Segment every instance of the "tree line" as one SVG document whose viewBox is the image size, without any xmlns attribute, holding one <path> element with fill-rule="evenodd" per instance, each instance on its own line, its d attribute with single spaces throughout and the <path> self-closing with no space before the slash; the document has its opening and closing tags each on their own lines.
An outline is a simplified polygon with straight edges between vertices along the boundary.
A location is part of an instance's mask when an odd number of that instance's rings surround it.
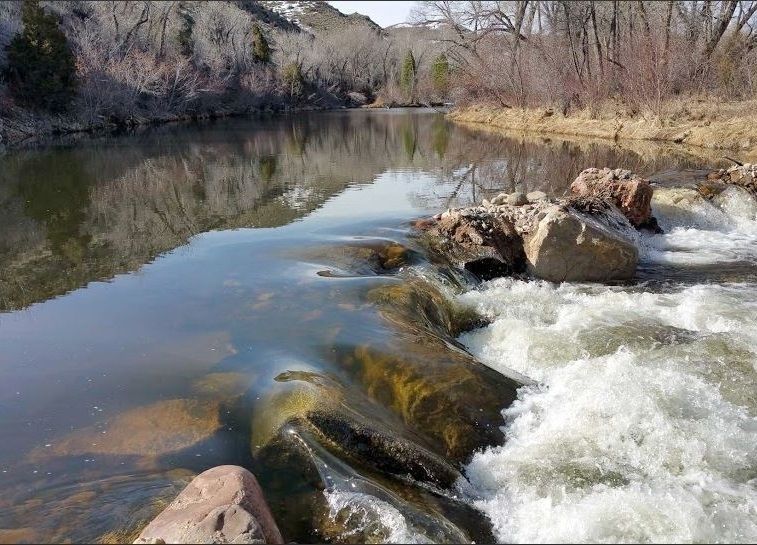
<svg viewBox="0 0 757 545">
<path fill-rule="evenodd" d="M 456 67 L 455 95 L 458 100 L 492 101 L 502 107 L 545 105 L 555 105 L 566 111 L 577 108 L 592 108 L 604 102 L 615 101 L 631 109 L 648 108 L 659 110 L 670 99 L 681 96 L 714 96 L 727 99 L 752 99 L 757 92 L 757 1 L 735 0 L 609 0 L 517 0 L 511 1 L 423 1 L 413 17 L 419 23 L 444 27 L 447 31 L 442 39 L 447 45 L 447 54 Z"/>
<path fill-rule="evenodd" d="M 412 29 L 378 31 L 357 24 L 337 30 L 312 33 L 289 27 L 283 28 L 261 18 L 262 6 L 257 2 L 204 2 L 169 0 L 42 2 L 28 0 L 0 4 L 0 116 L 10 116 L 18 107 L 49 115 L 68 116 L 88 125 L 109 122 L 126 124 L 165 117 L 248 111 L 263 107 L 320 106 L 326 107 L 378 99 L 388 103 L 430 102 L 446 100 L 452 68 L 444 54 L 447 45 Z"/>
</svg>

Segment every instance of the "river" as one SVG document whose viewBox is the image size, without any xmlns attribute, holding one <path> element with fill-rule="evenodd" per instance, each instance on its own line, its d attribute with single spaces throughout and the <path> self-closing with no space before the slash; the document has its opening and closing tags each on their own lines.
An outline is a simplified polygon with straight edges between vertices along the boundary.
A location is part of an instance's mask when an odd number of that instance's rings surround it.
<svg viewBox="0 0 757 545">
<path fill-rule="evenodd" d="M 286 540 L 299 542 L 618 541 L 757 541 L 757 202 L 727 193 L 710 203 L 669 185 L 694 178 L 718 162 L 669 147 L 505 137 L 450 124 L 433 110 L 311 113 L 150 128 L 141 132 L 9 153 L 0 163 L 0 542 L 128 540 L 197 473 L 220 464 L 243 464 L 258 476 Z M 653 205 L 665 235 L 640 235 L 642 262 L 634 281 L 610 286 L 501 279 L 480 283 L 446 266 L 413 235 L 412 219 L 516 189 L 562 195 L 579 171 L 590 166 L 625 167 L 665 183 Z"/>
</svg>

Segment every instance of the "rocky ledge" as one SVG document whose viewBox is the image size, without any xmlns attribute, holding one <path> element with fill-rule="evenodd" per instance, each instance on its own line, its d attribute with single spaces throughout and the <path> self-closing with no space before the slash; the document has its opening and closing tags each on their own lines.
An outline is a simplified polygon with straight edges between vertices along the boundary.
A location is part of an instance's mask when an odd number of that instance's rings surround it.
<svg viewBox="0 0 757 545">
<path fill-rule="evenodd" d="M 552 281 L 607 281 L 629 279 L 634 275 L 640 254 L 635 243 L 637 229 L 659 230 L 651 212 L 652 188 L 648 181 L 626 170 L 592 168 L 582 172 L 571 186 L 571 195 L 560 199 L 550 199 L 543 192 L 501 194 L 479 206 L 454 209 L 416 223 L 428 245 L 456 265 L 464 268 L 483 280 L 526 272 L 536 277 Z"/>
</svg>

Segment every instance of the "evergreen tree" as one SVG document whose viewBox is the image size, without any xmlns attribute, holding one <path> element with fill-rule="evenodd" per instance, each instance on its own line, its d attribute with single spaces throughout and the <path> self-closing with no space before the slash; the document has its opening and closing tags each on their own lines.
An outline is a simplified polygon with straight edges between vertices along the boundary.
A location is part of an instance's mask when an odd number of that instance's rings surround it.
<svg viewBox="0 0 757 545">
<path fill-rule="evenodd" d="M 193 54 L 194 50 L 192 35 L 194 27 L 194 20 L 190 14 L 184 11 L 180 11 L 182 22 L 181 27 L 177 35 L 177 39 L 182 55 L 189 57 Z"/>
<path fill-rule="evenodd" d="M 25 0 L 22 9 L 23 30 L 16 35 L 7 47 L 7 75 L 10 89 L 15 99 L 21 103 L 33 107 L 58 112 L 65 110 L 70 103 L 76 91 L 76 72 L 75 59 L 69 47 L 66 37 L 59 27 L 57 19 L 54 15 L 45 13 L 36 0 Z"/>
<path fill-rule="evenodd" d="M 284 83 L 288 86 L 291 97 L 299 97 L 304 91 L 304 80 L 300 65 L 294 62 L 290 62 L 284 67 L 282 76 Z"/>
<path fill-rule="evenodd" d="M 450 70 L 448 60 L 445 54 L 441 53 L 434 61 L 431 74 L 434 88 L 442 97 L 446 96 L 449 88 L 449 78 Z"/>
<path fill-rule="evenodd" d="M 414 97 L 415 82 L 416 76 L 416 63 L 412 51 L 408 50 L 402 64 L 400 76 L 400 86 L 410 100 L 412 101 Z"/>
<path fill-rule="evenodd" d="M 255 61 L 265 63 L 270 62 L 271 51 L 268 42 L 263 33 L 259 25 L 255 23 L 252 28 L 253 50 L 253 56 Z"/>
</svg>

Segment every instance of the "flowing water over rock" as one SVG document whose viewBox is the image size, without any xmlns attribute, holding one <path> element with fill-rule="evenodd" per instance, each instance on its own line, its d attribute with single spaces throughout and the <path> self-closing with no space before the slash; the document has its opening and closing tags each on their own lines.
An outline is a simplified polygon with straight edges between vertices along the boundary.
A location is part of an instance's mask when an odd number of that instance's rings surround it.
<svg viewBox="0 0 757 545">
<path fill-rule="evenodd" d="M 652 207 L 666 235 L 640 235 L 642 262 L 635 279 L 622 285 L 562 284 L 506 279 L 480 283 L 427 248 L 410 227 L 413 219 L 451 207 L 478 203 L 503 191 L 565 193 L 578 172 L 587 166 L 621 166 L 666 181 L 675 172 L 716 166 L 690 156 L 594 144 L 508 139 L 454 127 L 433 111 L 339 112 L 164 128 L 140 134 L 8 155 L 0 160 L 0 442 L 0 541 L 125 541 L 139 531 L 195 475 L 215 465 L 238 464 L 255 472 L 287 542 L 446 542 L 508 540 L 747 540 L 755 538 L 755 352 L 757 345 L 756 204 L 733 189 L 706 200 L 688 188 L 659 190 Z"/>
<path fill-rule="evenodd" d="M 538 385 L 520 389 L 518 401 L 505 411 L 507 442 L 477 454 L 467 469 L 473 502 L 491 517 L 497 539 L 510 542 L 615 541 L 668 542 L 753 542 L 757 537 L 757 311 L 757 202 L 747 194 L 734 192 L 710 202 L 688 190 L 663 189 L 657 192 L 652 208 L 667 234 L 641 237 L 643 253 L 640 281 L 624 286 L 557 284 L 500 279 L 461 295 L 460 300 L 476 308 L 492 321 L 488 327 L 464 334 L 460 340 L 483 361 L 497 369 L 514 369 L 538 381 Z"/>
</svg>

